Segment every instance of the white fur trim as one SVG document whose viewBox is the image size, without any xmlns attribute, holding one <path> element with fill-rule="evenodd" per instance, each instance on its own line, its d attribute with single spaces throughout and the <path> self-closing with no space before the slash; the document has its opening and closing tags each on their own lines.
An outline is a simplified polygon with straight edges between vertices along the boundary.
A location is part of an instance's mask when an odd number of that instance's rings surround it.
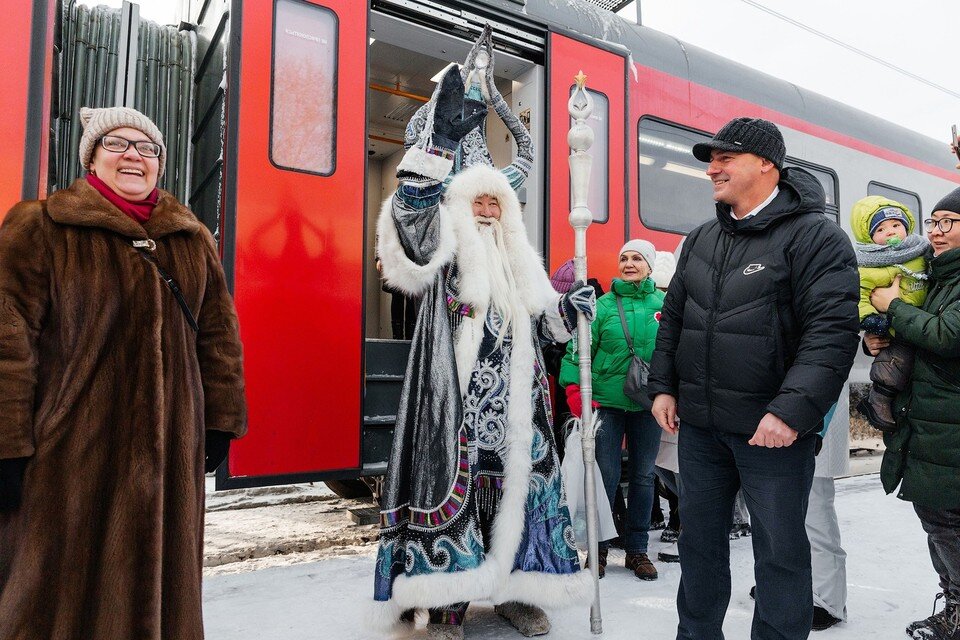
<svg viewBox="0 0 960 640">
<path fill-rule="evenodd" d="M 400 608 L 395 598 L 385 602 L 381 601 L 368 601 L 363 608 L 363 624 L 369 630 L 377 633 L 379 637 L 396 634 L 409 627 L 407 623 L 401 622 L 400 617 L 405 610 Z"/>
<path fill-rule="evenodd" d="M 440 156 L 428 153 L 423 149 L 417 146 L 413 146 L 407 150 L 398 166 L 397 171 L 405 171 L 441 182 L 445 180 L 453 165 L 453 160 Z"/>
<path fill-rule="evenodd" d="M 442 267 L 450 263 L 453 258 L 456 246 L 456 238 L 449 222 L 441 216 L 440 223 L 440 235 L 438 247 L 426 265 L 418 265 L 407 257 L 399 238 L 393 216 L 393 208 L 394 196 L 392 195 L 383 203 L 377 225 L 377 234 L 378 238 L 377 253 L 381 261 L 382 274 L 386 283 L 408 295 L 416 297 L 422 295 L 434 281 Z"/>
<path fill-rule="evenodd" d="M 512 573 L 506 589 L 493 600 L 494 605 L 514 601 L 538 606 L 544 608 L 558 608 L 567 606 L 588 604 L 592 599 L 594 587 L 591 573 L 585 569 L 573 575 L 563 575 L 516 571 Z"/>
</svg>

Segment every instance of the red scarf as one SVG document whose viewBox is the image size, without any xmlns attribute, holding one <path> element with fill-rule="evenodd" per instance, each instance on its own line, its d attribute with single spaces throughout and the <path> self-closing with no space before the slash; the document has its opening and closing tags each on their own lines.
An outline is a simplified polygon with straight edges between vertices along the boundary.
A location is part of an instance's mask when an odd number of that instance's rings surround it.
<svg viewBox="0 0 960 640">
<path fill-rule="evenodd" d="M 141 224 L 149 219 L 159 199 L 159 194 L 156 188 L 150 193 L 146 199 L 138 201 L 129 201 L 115 193 L 108 185 L 94 174 L 88 173 L 86 177 L 88 183 L 92 186 L 105 198 L 122 212 L 135 221 Z"/>
</svg>

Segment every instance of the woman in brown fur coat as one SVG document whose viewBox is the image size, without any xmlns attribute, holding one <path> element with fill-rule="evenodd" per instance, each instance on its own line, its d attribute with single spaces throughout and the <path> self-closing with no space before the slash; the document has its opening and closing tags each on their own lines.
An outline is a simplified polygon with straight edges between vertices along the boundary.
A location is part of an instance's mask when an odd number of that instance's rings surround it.
<svg viewBox="0 0 960 640">
<path fill-rule="evenodd" d="M 205 468 L 215 468 L 225 457 L 230 439 L 245 433 L 242 357 L 236 316 L 211 233 L 169 193 L 155 189 L 166 154 L 161 133 L 147 117 L 130 108 L 80 110 L 85 129 L 80 146 L 81 160 L 89 175 L 42 201 L 19 202 L 7 215 L 0 230 L 0 636 L 5 640 L 187 640 L 202 639 L 201 582 Z M 174 278 L 182 292 L 183 306 L 159 274 L 158 265 Z"/>
</svg>

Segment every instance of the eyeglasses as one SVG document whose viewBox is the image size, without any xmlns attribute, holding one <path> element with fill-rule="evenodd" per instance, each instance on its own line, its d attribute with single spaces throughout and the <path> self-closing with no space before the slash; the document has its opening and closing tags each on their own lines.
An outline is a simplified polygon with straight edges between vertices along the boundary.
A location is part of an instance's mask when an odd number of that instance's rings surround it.
<svg viewBox="0 0 960 640">
<path fill-rule="evenodd" d="M 118 136 L 108 135 L 101 137 L 100 142 L 101 146 L 106 150 L 113 153 L 122 153 L 126 151 L 131 144 L 142 157 L 149 158 L 155 158 L 159 157 L 161 149 L 160 145 L 150 141 L 133 141 Z"/>
<path fill-rule="evenodd" d="M 955 222 L 960 222 L 960 219 L 946 217 L 938 220 L 930 219 L 924 220 L 923 225 L 926 232 L 928 233 L 932 232 L 935 228 L 939 228 L 940 232 L 945 234 L 951 231 Z"/>
</svg>

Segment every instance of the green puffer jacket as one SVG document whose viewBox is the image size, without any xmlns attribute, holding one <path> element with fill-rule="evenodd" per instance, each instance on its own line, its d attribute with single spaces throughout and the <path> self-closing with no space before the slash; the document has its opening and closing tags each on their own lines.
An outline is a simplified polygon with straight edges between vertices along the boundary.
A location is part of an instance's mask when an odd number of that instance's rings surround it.
<svg viewBox="0 0 960 640">
<path fill-rule="evenodd" d="M 900 427 L 898 432 L 884 436 L 886 448 L 881 469 L 881 479 L 886 492 L 893 492 L 902 479 L 898 497 L 932 509 L 952 509 L 960 507 L 960 248 L 949 250 L 930 261 L 932 287 L 922 310 L 895 299 L 888 310 L 892 325 L 899 337 L 917 347 L 915 366 L 909 386 L 897 396 L 894 406 Z"/>
<path fill-rule="evenodd" d="M 858 308 L 860 320 L 879 312 L 870 304 L 870 294 L 874 288 L 890 286 L 896 276 L 903 276 L 900 282 L 900 297 L 909 304 L 920 308 L 925 299 L 927 288 L 925 281 L 909 276 L 909 273 L 924 273 L 926 269 L 926 259 L 922 255 L 903 263 L 903 269 L 895 265 L 876 267 L 859 266 L 860 282 L 860 297 Z M 851 213 L 851 228 L 857 243 L 873 244 L 869 231 L 870 221 L 874 213 L 884 207 L 892 206 L 903 210 L 909 222 L 907 233 L 913 233 L 916 223 L 912 212 L 905 206 L 893 200 L 880 196 L 868 196 L 858 201 L 854 206 Z"/>
<path fill-rule="evenodd" d="M 616 295 L 621 296 L 628 327 L 634 342 L 635 351 L 642 360 L 649 363 L 654 349 L 664 293 L 656 289 L 654 281 L 649 277 L 639 283 L 632 283 L 617 279 L 613 279 L 612 290 L 598 299 L 596 317 L 592 324 L 592 341 L 591 348 L 593 399 L 603 407 L 621 409 L 629 411 L 639 411 L 644 408 L 626 397 L 622 391 L 631 358 L 619 317 Z M 571 340 L 561 365 L 560 386 L 579 384 L 578 356 L 574 348 L 575 340 Z"/>
</svg>

